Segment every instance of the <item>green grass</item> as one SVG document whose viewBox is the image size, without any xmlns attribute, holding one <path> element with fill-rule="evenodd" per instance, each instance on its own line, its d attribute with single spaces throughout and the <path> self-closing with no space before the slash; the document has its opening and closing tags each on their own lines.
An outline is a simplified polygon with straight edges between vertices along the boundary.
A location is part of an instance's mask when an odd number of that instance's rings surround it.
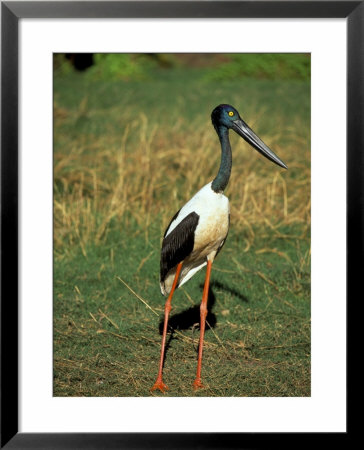
<svg viewBox="0 0 364 450">
<path fill-rule="evenodd" d="M 304 396 L 310 394 L 310 319 L 309 240 L 293 236 L 284 240 L 263 234 L 247 252 L 242 251 L 240 236 L 232 232 L 222 253 L 214 263 L 209 301 L 210 308 L 203 361 L 203 380 L 207 388 L 196 393 L 191 389 L 196 369 L 196 351 L 199 333 L 192 325 L 199 323 L 199 306 L 204 276 L 201 272 L 175 294 L 170 322 L 176 329 L 166 356 L 164 375 L 170 390 L 167 395 L 228 396 Z M 70 259 L 55 264 L 55 327 L 54 332 L 55 362 L 54 394 L 80 396 L 147 396 L 156 376 L 161 340 L 158 330 L 163 316 L 164 300 L 160 294 L 158 283 L 159 245 L 159 230 L 153 230 L 147 240 L 139 233 L 110 235 L 110 245 L 87 249 L 87 259 L 80 252 Z M 266 249 L 280 248 L 281 255 Z M 124 281 L 136 294 L 131 292 L 120 280 Z"/>
<path fill-rule="evenodd" d="M 130 82 L 92 80 L 87 75 L 69 72 L 55 77 L 54 94 L 54 396 L 310 396 L 310 84 L 304 81 L 240 79 L 229 82 L 204 81 L 205 68 L 188 70 L 183 67 L 159 71 L 143 82 Z M 231 102 L 253 128 L 289 166 L 288 172 L 282 172 L 232 136 L 233 173 L 226 193 L 231 199 L 231 229 L 226 243 L 213 266 L 202 370 L 205 389 L 195 392 L 192 388 L 197 362 L 199 308 L 205 274 L 203 270 L 174 294 L 170 323 L 172 327 L 164 368 L 164 380 L 170 389 L 166 394 L 149 391 L 157 374 L 161 337 L 159 332 L 163 316 L 165 299 L 159 291 L 159 254 L 162 234 L 171 216 L 195 191 L 213 178 L 219 163 L 218 140 L 208 118 L 212 108 L 222 102 Z"/>
</svg>

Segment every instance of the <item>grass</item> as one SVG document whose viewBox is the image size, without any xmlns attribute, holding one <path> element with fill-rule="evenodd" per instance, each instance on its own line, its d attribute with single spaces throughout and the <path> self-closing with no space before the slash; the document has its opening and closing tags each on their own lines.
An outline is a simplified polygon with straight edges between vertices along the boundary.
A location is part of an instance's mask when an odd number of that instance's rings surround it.
<svg viewBox="0 0 364 450">
<path fill-rule="evenodd" d="M 204 81 L 205 69 L 160 70 L 143 82 L 95 81 L 80 72 L 55 77 L 54 88 L 54 396 L 310 396 L 310 85 L 303 81 L 256 80 Z M 159 254 L 162 234 L 172 215 L 202 186 L 215 176 L 219 162 L 218 140 L 208 118 L 213 107 L 222 102 L 232 103 L 261 138 L 287 163 L 289 170 L 284 172 L 261 157 L 236 136 L 231 136 L 233 151 L 233 173 L 226 192 L 231 201 L 231 230 L 223 250 L 213 265 L 202 372 L 205 389 L 195 392 L 191 388 L 196 372 L 199 312 L 204 272 L 200 273 L 175 293 L 172 305 L 169 340 L 164 369 L 164 380 L 170 389 L 167 394 L 149 393 L 157 373 L 161 337 L 160 332 L 165 300 L 159 292 Z"/>
</svg>

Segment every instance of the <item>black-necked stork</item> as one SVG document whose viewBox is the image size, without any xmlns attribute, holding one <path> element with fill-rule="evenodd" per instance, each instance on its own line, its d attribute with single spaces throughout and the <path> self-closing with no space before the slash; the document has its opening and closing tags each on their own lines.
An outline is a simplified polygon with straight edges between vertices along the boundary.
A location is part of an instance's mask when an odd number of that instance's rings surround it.
<svg viewBox="0 0 364 450">
<path fill-rule="evenodd" d="M 285 164 L 251 129 L 241 118 L 237 110 L 229 104 L 221 104 L 214 109 L 211 116 L 212 123 L 218 135 L 221 146 L 221 162 L 219 170 L 214 180 L 206 185 L 191 198 L 173 217 L 165 232 L 161 251 L 160 274 L 160 285 L 162 294 L 168 296 L 165 306 L 165 313 L 161 352 L 158 376 L 152 390 L 158 389 L 163 392 L 168 389 L 162 379 L 162 374 L 168 319 L 174 290 L 185 283 L 200 269 L 207 266 L 200 312 L 200 335 L 196 378 L 193 385 L 195 389 L 203 386 L 201 382 L 201 371 L 202 355 L 209 284 L 212 263 L 224 244 L 228 233 L 229 225 L 229 199 L 222 194 L 229 181 L 232 164 L 232 156 L 229 138 L 229 129 L 233 130 L 265 157 L 280 166 L 287 169 Z"/>
</svg>

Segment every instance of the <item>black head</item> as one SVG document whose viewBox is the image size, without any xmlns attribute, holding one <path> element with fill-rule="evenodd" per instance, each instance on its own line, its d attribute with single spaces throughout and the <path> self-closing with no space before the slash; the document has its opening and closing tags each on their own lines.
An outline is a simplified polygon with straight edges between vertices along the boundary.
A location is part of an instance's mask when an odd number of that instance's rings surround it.
<svg viewBox="0 0 364 450">
<path fill-rule="evenodd" d="M 216 107 L 212 112 L 211 117 L 212 122 L 216 130 L 220 126 L 224 126 L 228 128 L 233 128 L 234 120 L 240 119 L 240 116 L 237 110 L 233 106 L 226 104 L 221 104 Z"/>
<path fill-rule="evenodd" d="M 224 127 L 228 129 L 232 129 L 261 154 L 271 161 L 280 166 L 287 169 L 286 165 L 253 131 L 241 118 L 237 110 L 229 104 L 221 104 L 212 111 L 211 119 L 215 129 L 219 135 Z"/>
</svg>

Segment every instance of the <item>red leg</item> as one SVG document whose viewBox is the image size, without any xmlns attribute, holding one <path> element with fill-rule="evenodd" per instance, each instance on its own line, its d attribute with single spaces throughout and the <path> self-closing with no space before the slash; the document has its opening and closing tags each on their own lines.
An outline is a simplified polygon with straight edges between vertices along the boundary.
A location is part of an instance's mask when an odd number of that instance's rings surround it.
<svg viewBox="0 0 364 450">
<path fill-rule="evenodd" d="M 151 391 L 158 389 L 163 392 L 169 388 L 163 383 L 162 378 L 162 374 L 163 368 L 165 347 L 167 330 L 169 313 L 171 309 L 171 303 L 172 299 L 177 283 L 182 266 L 182 262 L 177 265 L 176 273 L 173 284 L 165 305 L 165 313 L 163 333 L 160 359 L 159 370 L 156 382 L 151 389 Z"/>
<path fill-rule="evenodd" d="M 207 305 L 208 295 L 210 276 L 212 265 L 212 261 L 208 260 L 207 265 L 206 274 L 204 287 L 202 301 L 200 307 L 200 334 L 199 349 L 198 358 L 197 371 L 196 378 L 193 384 L 195 389 L 199 388 L 203 386 L 201 382 L 201 372 L 202 358 L 204 335 L 205 329 L 205 325 L 207 313 Z"/>
</svg>

